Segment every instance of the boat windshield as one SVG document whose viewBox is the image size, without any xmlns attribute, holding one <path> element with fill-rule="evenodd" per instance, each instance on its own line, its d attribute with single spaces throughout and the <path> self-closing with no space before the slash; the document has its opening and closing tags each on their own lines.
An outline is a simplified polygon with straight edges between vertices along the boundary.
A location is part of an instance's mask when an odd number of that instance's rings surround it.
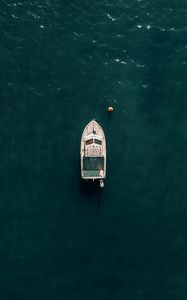
<svg viewBox="0 0 187 300">
<path fill-rule="evenodd" d="M 102 145 L 102 141 L 97 139 L 94 139 L 94 143 L 100 145 Z"/>
<path fill-rule="evenodd" d="M 90 140 L 86 140 L 85 144 L 86 142 L 86 145 L 89 145 L 93 143 L 93 139 L 88 139 Z"/>
</svg>

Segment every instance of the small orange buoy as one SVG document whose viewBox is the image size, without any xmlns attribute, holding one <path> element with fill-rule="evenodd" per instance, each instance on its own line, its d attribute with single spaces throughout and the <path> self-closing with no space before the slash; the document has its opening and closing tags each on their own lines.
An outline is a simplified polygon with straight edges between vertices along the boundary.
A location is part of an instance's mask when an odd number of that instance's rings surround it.
<svg viewBox="0 0 187 300">
<path fill-rule="evenodd" d="M 113 107 L 109 106 L 111 107 L 108 107 L 108 112 L 113 112 L 114 108 L 113 110 Z"/>
</svg>

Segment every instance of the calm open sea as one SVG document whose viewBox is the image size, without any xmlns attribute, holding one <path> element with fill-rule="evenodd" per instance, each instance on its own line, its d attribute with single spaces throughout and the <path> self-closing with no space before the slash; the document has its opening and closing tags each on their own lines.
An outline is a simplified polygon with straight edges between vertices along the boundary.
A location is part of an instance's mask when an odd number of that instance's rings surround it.
<svg viewBox="0 0 187 300">
<path fill-rule="evenodd" d="M 0 214 L 0 299 L 29 300 L 37 299 L 74 300 L 187 300 L 187 295 L 187 97 L 187 0 L 115 0 L 97 0 L 93 1 L 79 0 L 1 0 L 0 9 Z M 102 125 L 106 135 L 108 156 L 107 165 L 107 178 L 104 190 L 82 184 L 80 180 L 79 153 L 80 140 L 83 128 L 93 117 Z M 115 107 L 112 115 L 107 114 L 107 106 Z"/>
</svg>

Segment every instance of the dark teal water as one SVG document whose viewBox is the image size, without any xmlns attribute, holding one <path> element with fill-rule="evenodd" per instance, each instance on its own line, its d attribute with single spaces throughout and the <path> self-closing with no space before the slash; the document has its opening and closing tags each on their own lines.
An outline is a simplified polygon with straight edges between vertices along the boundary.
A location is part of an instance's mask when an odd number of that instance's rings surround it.
<svg viewBox="0 0 187 300">
<path fill-rule="evenodd" d="M 0 11 L 0 142 L 0 299 L 6 299 L 121 300 L 187 300 L 187 294 L 187 152 L 187 81 L 187 5 L 186 1 L 121 0 L 83 1 L 38 0 L 22 1 L 1 0 Z M 96 186 L 91 187 L 80 183 L 79 156 L 79 145 L 83 128 L 93 117 L 103 126 L 106 135 L 108 155 L 106 184 L 103 192 Z M 115 107 L 112 115 L 107 114 L 108 105 Z"/>
</svg>

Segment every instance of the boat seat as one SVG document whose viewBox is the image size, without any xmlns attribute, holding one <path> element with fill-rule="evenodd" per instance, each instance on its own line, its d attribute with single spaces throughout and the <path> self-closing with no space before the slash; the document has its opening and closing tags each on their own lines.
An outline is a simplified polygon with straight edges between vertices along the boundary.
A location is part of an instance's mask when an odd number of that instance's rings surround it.
<svg viewBox="0 0 187 300">
<path fill-rule="evenodd" d="M 101 177 L 100 172 L 99 170 L 83 170 L 83 177 L 86 177 L 84 178 L 89 177 Z"/>
</svg>

